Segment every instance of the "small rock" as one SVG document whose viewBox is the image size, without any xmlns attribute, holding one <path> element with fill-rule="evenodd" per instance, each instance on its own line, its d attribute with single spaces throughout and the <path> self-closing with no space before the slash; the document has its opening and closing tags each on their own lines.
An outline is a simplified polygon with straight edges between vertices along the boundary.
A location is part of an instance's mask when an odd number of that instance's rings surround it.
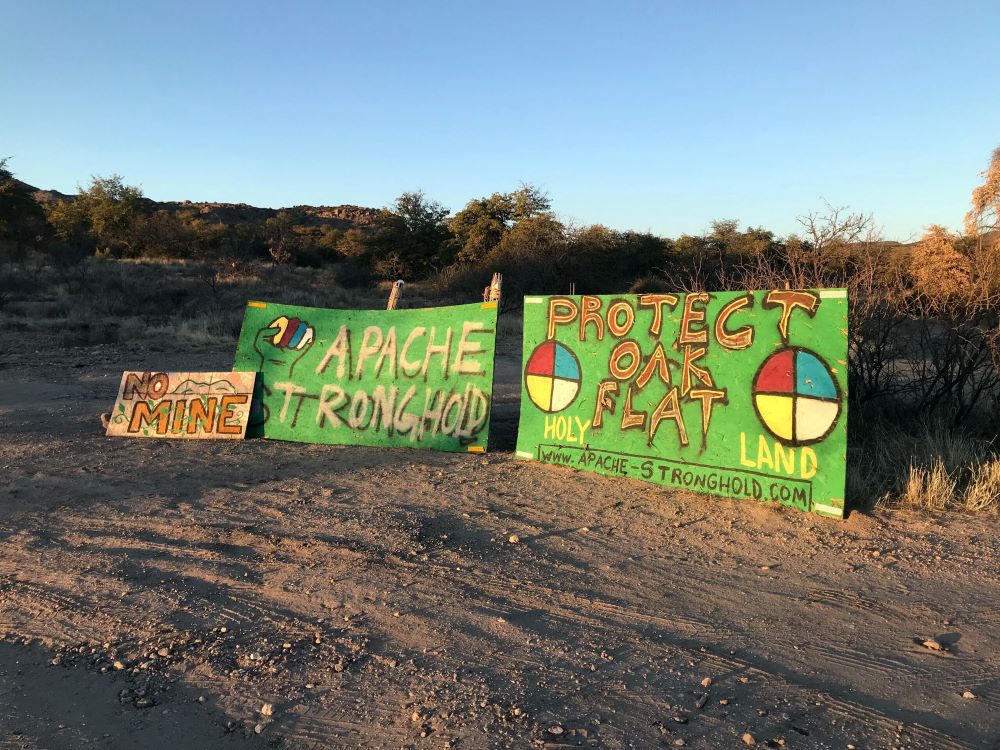
<svg viewBox="0 0 1000 750">
<path fill-rule="evenodd" d="M 206 702 L 206 698 L 203 694 L 197 698 L 197 702 L 202 704 Z"/>
<path fill-rule="evenodd" d="M 679 714 L 672 717 L 672 721 L 681 724 L 688 724 L 688 717 L 684 715 Z"/>
<path fill-rule="evenodd" d="M 158 657 L 166 658 L 170 656 L 170 651 L 166 648 L 160 648 L 157 652 Z"/>
<path fill-rule="evenodd" d="M 255 734 L 260 735 L 264 730 L 264 725 L 259 723 L 255 725 L 254 730 Z"/>
<path fill-rule="evenodd" d="M 700 684 L 704 687 L 708 687 L 712 685 L 712 678 L 710 677 L 705 677 L 701 682 Z"/>
<path fill-rule="evenodd" d="M 411 720 L 414 724 L 415 723 L 419 722 L 421 719 L 421 715 L 416 711 L 414 711 L 411 715 Z"/>
<path fill-rule="evenodd" d="M 940 651 L 945 651 L 946 649 L 944 645 L 933 638 L 928 638 L 930 639 L 925 639 L 922 643 L 923 646 L 931 650 Z"/>
<path fill-rule="evenodd" d="M 752 734 L 747 732 L 742 735 L 742 740 L 744 744 L 751 747 L 756 746 L 756 741 Z"/>
<path fill-rule="evenodd" d="M 135 707 L 142 709 L 150 708 L 155 705 L 155 701 L 151 697 L 145 696 L 136 699 L 134 703 Z"/>
<path fill-rule="evenodd" d="M 555 735 L 559 735 L 563 734 L 565 730 L 562 726 L 558 725 L 553 725 L 547 729 L 549 734 Z"/>
<path fill-rule="evenodd" d="M 975 694 L 970 691 L 964 691 L 962 695 L 963 698 L 967 700 L 973 700 L 976 698 Z"/>
<path fill-rule="evenodd" d="M 121 661 L 116 659 L 113 663 L 113 668 L 116 670 L 123 670 L 126 668 L 125 664 Z"/>
<path fill-rule="evenodd" d="M 508 538 L 509 543 L 512 544 L 517 544 L 521 541 L 520 540 L 519 536 L 515 534 L 511 534 Z"/>
<path fill-rule="evenodd" d="M 273 715 L 274 709 L 274 705 L 270 703 L 266 703 L 261 706 L 260 711 L 261 715 L 269 717 Z"/>
<path fill-rule="evenodd" d="M 678 747 L 683 746 L 686 744 L 685 740 L 681 738 L 679 738 L 674 740 L 673 744 Z"/>
</svg>

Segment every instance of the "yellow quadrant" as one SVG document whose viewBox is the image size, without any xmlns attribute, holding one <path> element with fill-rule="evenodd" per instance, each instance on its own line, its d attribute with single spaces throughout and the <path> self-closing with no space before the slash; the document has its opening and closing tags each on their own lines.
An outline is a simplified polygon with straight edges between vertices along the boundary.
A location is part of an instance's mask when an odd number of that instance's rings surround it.
<svg viewBox="0 0 1000 750">
<path fill-rule="evenodd" d="M 791 396 L 775 395 L 756 395 L 755 400 L 760 417 L 777 437 L 787 440 L 792 440 L 792 418 L 793 400 Z"/>
<path fill-rule="evenodd" d="M 579 389 L 579 383 L 575 381 L 569 381 L 556 378 L 553 382 L 551 409 L 554 412 L 563 410 L 573 401 Z"/>
<path fill-rule="evenodd" d="M 839 408 L 839 402 L 823 401 L 799 396 L 796 403 L 796 439 L 800 441 L 814 440 L 822 436 L 830 428 L 837 416 Z"/>
<path fill-rule="evenodd" d="M 540 409 L 547 411 L 551 410 L 552 381 L 551 377 L 532 375 L 527 375 L 526 381 L 529 397 Z"/>
</svg>

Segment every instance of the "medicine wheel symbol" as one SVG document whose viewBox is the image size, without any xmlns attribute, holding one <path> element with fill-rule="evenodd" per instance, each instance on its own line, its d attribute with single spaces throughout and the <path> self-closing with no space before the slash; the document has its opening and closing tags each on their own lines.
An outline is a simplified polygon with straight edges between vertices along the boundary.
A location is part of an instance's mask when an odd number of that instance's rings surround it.
<svg viewBox="0 0 1000 750">
<path fill-rule="evenodd" d="M 827 363 L 814 352 L 798 347 L 791 347 L 777 351 L 764 361 L 755 376 L 752 389 L 754 406 L 761 423 L 772 435 L 788 445 L 799 446 L 816 443 L 826 438 L 835 426 L 841 410 L 841 393 L 840 388 Z"/>
<path fill-rule="evenodd" d="M 541 410 L 550 413 L 558 412 L 568 407 L 575 399 L 580 389 L 581 371 L 578 359 L 572 351 L 559 342 L 549 341 L 541 344 L 532 352 L 525 370 L 525 386 L 530 400 Z"/>
</svg>

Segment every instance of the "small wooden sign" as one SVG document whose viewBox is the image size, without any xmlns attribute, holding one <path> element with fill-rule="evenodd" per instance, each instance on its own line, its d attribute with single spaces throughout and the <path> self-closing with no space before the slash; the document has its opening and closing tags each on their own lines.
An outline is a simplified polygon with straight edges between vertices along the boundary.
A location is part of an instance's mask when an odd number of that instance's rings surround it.
<svg viewBox="0 0 1000 750">
<path fill-rule="evenodd" d="M 107 425 L 106 436 L 188 439 L 240 439 L 245 436 L 256 374 L 252 372 L 182 373 L 128 371 L 123 374 L 114 408 Z"/>
</svg>

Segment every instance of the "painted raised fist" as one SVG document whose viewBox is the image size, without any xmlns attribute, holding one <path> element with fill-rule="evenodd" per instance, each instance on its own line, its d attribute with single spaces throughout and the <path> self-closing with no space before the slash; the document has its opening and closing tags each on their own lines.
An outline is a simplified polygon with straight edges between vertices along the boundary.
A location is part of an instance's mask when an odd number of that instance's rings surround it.
<svg viewBox="0 0 1000 750">
<path fill-rule="evenodd" d="M 288 367 L 288 378 L 292 377 L 296 363 L 304 356 L 311 347 L 315 339 L 315 332 L 313 327 L 299 318 L 280 316 L 274 320 L 266 327 L 259 330 L 252 345 L 260 357 L 260 370 L 264 370 L 264 364 Z"/>
</svg>

